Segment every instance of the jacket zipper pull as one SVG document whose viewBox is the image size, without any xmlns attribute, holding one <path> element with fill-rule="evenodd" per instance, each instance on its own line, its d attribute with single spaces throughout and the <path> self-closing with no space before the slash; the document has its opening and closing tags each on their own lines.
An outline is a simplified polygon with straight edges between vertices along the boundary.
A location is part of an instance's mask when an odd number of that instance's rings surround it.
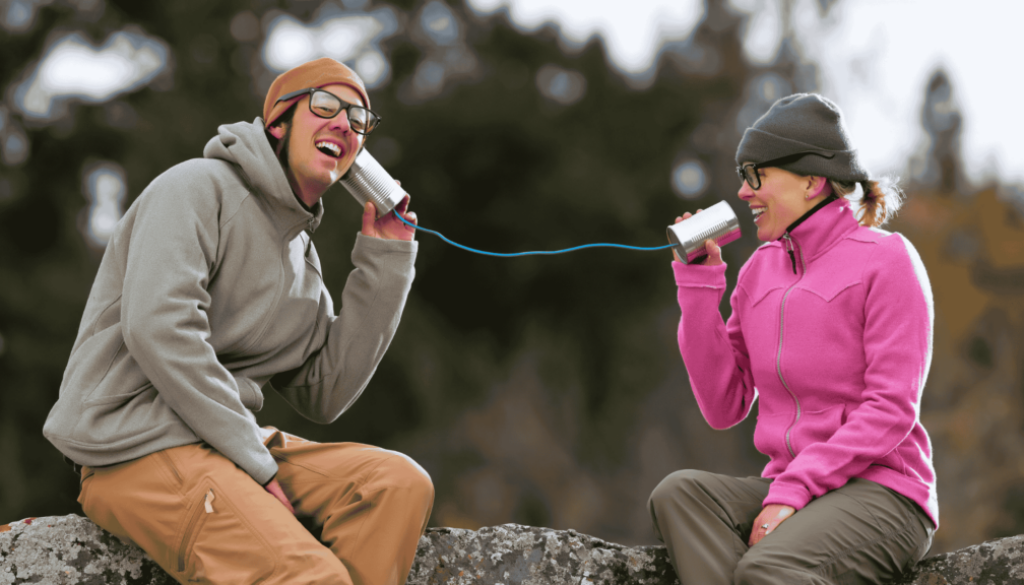
<svg viewBox="0 0 1024 585">
<path fill-rule="evenodd" d="M 785 248 L 790 257 L 794 274 L 797 274 L 795 254 L 791 238 L 787 232 L 783 237 L 784 245 Z"/>
<path fill-rule="evenodd" d="M 212 503 L 215 499 L 215 495 L 211 487 L 207 493 L 205 497 L 204 503 L 205 511 L 208 515 L 214 513 L 214 508 L 213 510 Z"/>
</svg>

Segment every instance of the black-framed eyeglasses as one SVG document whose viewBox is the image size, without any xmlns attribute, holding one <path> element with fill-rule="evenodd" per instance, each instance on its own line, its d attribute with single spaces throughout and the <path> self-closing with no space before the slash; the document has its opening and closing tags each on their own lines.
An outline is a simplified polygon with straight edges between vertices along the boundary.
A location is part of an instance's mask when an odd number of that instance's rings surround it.
<svg viewBox="0 0 1024 585">
<path fill-rule="evenodd" d="M 330 119 L 335 117 L 340 111 L 345 110 L 351 129 L 357 133 L 363 135 L 368 135 L 381 123 L 381 117 L 367 108 L 346 102 L 329 92 L 318 88 L 308 88 L 292 92 L 280 97 L 277 102 L 286 101 L 305 94 L 310 94 L 309 107 L 311 112 L 321 118 Z"/>
<path fill-rule="evenodd" d="M 821 156 L 825 158 L 832 158 L 832 156 L 813 151 L 806 151 L 771 160 L 758 163 L 745 163 L 737 167 L 737 172 L 740 179 L 747 182 L 754 191 L 759 190 L 761 186 L 761 180 L 758 169 L 778 166 L 788 164 L 796 161 L 805 156 L 810 155 Z"/>
</svg>

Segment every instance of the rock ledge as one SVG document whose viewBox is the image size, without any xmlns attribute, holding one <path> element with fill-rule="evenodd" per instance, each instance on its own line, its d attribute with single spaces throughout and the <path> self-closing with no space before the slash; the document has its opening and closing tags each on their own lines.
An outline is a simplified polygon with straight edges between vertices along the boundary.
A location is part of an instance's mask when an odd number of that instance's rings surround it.
<svg viewBox="0 0 1024 585">
<path fill-rule="evenodd" d="M 612 543 L 571 530 L 562 531 L 508 524 L 475 531 L 449 528 L 432 528 L 423 536 L 408 581 L 409 585 L 467 585 L 474 583 L 513 585 L 614 585 L 634 584 L 675 585 L 679 583 L 670 565 L 664 547 L 646 546 L 630 547 Z M 173 585 L 174 581 L 136 546 L 126 545 L 85 518 L 70 515 L 11 523 L 11 530 L 0 534 L 0 585 L 19 585 L 25 583 L 72 585 Z M 1024 535 L 992 541 L 924 559 L 913 571 L 894 581 L 891 585 L 1024 585 Z"/>
</svg>

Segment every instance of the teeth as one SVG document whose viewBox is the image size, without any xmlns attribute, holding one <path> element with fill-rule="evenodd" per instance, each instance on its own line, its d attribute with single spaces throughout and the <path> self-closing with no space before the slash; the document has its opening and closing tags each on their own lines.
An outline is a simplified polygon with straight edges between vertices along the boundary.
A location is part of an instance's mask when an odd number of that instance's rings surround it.
<svg viewBox="0 0 1024 585">
<path fill-rule="evenodd" d="M 340 148 L 335 144 L 331 142 L 325 141 L 321 141 L 314 144 L 318 149 L 326 149 L 330 151 L 335 157 L 340 156 Z"/>
<path fill-rule="evenodd" d="M 751 211 L 753 215 L 755 220 L 761 215 L 765 212 L 765 208 L 761 207 L 763 208 L 751 208 Z"/>
</svg>

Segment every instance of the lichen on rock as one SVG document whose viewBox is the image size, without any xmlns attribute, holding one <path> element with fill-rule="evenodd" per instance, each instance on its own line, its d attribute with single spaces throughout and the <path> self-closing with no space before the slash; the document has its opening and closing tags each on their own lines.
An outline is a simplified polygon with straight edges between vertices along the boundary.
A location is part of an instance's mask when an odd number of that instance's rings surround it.
<svg viewBox="0 0 1024 585">
<path fill-rule="evenodd" d="M 679 585 L 663 546 L 625 546 L 569 530 L 561 530 L 508 524 L 476 530 L 431 527 L 422 538 L 408 580 L 409 585 L 570 585 Z M 0 533 L 0 585 L 42 584 L 47 585 L 170 585 L 175 582 L 139 548 L 125 543 L 80 516 L 70 515 L 12 523 L 10 531 Z M 910 572 L 893 581 L 890 585 L 1024 585 L 1024 535 L 996 540 L 924 559 Z"/>
<path fill-rule="evenodd" d="M 165 573 L 138 547 L 124 543 L 86 519 L 73 515 L 59 517 L 45 517 L 26 522 L 12 522 L 10 531 L 0 533 L 0 585 L 15 585 L 27 583 L 73 585 L 170 585 L 175 582 Z"/>
<path fill-rule="evenodd" d="M 663 547 L 625 547 L 575 532 L 507 524 L 500 526 L 483 528 L 477 531 L 447 528 L 429 529 L 420 540 L 419 550 L 409 577 L 408 585 L 461 585 L 471 583 L 578 585 L 582 583 L 655 583 L 669 585 L 677 582 Z"/>
</svg>

